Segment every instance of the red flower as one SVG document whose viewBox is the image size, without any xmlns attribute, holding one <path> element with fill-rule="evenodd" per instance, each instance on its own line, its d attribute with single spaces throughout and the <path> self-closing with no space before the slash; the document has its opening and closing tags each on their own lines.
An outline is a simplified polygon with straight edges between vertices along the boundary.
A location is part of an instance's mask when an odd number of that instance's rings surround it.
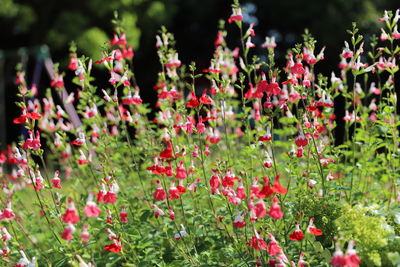
<svg viewBox="0 0 400 267">
<path fill-rule="evenodd" d="M 243 218 L 243 216 L 239 215 L 237 215 L 234 220 L 233 223 L 233 227 L 238 228 L 243 228 L 246 224 L 246 223 Z"/>
<path fill-rule="evenodd" d="M 268 127 L 266 134 L 265 134 L 262 136 L 258 137 L 258 141 L 267 142 L 271 141 L 272 139 L 272 137 L 270 129 Z"/>
<path fill-rule="evenodd" d="M 120 221 L 124 223 L 128 223 L 128 215 L 125 209 L 125 206 L 122 206 L 122 209 L 119 215 L 120 217 Z"/>
<path fill-rule="evenodd" d="M 271 196 L 274 192 L 272 188 L 269 184 L 268 179 L 267 177 L 264 177 L 264 185 L 260 192 L 258 193 L 258 197 L 262 198 L 263 197 L 267 197 Z"/>
<path fill-rule="evenodd" d="M 313 225 L 314 219 L 315 218 L 311 218 L 310 221 L 309 225 L 307 229 L 307 233 L 308 232 L 316 236 L 319 236 L 323 234 L 322 230 L 318 229 Z"/>
<path fill-rule="evenodd" d="M 251 246 L 256 250 L 266 250 L 267 246 L 266 242 L 260 237 L 259 237 L 257 233 L 257 236 L 252 236 L 250 243 Z"/>
<path fill-rule="evenodd" d="M 68 65 L 68 69 L 73 70 L 71 71 L 76 71 L 78 66 L 78 61 L 76 55 L 71 55 L 70 57 L 70 61 Z"/>
<path fill-rule="evenodd" d="M 279 181 L 280 177 L 280 176 L 278 173 L 275 180 L 275 184 L 272 187 L 272 191 L 278 194 L 285 194 L 287 193 L 287 189 L 282 186 Z"/>
<path fill-rule="evenodd" d="M 79 138 L 74 140 L 70 143 L 73 145 L 80 146 L 83 144 L 82 140 L 80 140 Z"/>
<path fill-rule="evenodd" d="M 165 142 L 167 146 L 164 150 L 165 151 L 160 152 L 159 157 L 163 159 L 169 159 L 173 158 L 173 154 L 172 145 L 171 141 L 168 140 L 166 141 Z"/>
<path fill-rule="evenodd" d="M 75 231 L 75 227 L 71 224 L 68 224 L 64 229 L 63 233 L 61 235 L 62 238 L 68 241 L 70 241 L 72 238 Z"/>
<path fill-rule="evenodd" d="M 191 108 L 195 108 L 199 106 L 200 104 L 194 91 L 191 92 L 191 97 L 189 101 L 189 102 L 186 103 L 186 107 Z"/>
<path fill-rule="evenodd" d="M 158 180 L 156 181 L 157 187 L 155 193 L 154 192 L 153 196 L 156 201 L 161 201 L 166 199 L 167 195 L 162 186 L 160 181 Z"/>
<path fill-rule="evenodd" d="M 7 202 L 7 205 L 5 209 L 3 210 L 1 215 L 0 216 L 0 220 L 4 220 L 8 221 L 14 219 L 15 217 L 15 215 L 11 207 L 11 202 L 9 199 Z"/>
<path fill-rule="evenodd" d="M 295 63 L 294 66 L 291 67 L 291 72 L 298 75 L 303 75 L 305 71 L 303 67 L 303 64 L 299 62 L 297 63 Z"/>
<path fill-rule="evenodd" d="M 122 249 L 121 243 L 119 238 L 118 240 L 114 240 L 114 243 L 109 244 L 104 246 L 104 250 L 111 252 L 118 253 L 119 253 L 123 250 Z"/>
<path fill-rule="evenodd" d="M 214 189 L 218 189 L 220 186 L 221 185 L 220 178 L 217 174 L 215 169 L 213 169 L 214 174 L 211 178 L 209 182 L 210 186 Z"/>
<path fill-rule="evenodd" d="M 186 191 L 186 189 L 183 184 L 183 180 L 179 180 L 179 185 L 178 183 L 177 189 L 179 194 L 184 194 Z"/>
<path fill-rule="evenodd" d="M 13 123 L 16 124 L 22 124 L 26 122 L 26 120 L 27 116 L 23 114 L 17 118 L 14 118 Z"/>
<path fill-rule="evenodd" d="M 175 177 L 179 179 L 185 179 L 187 176 L 185 168 L 183 167 L 184 161 L 180 161 L 180 165 L 176 168 L 176 173 Z"/>
<path fill-rule="evenodd" d="M 290 238 L 290 240 L 295 241 L 300 241 L 304 238 L 304 234 L 300 228 L 297 222 L 295 222 L 295 224 L 296 230 L 289 236 Z"/>
<path fill-rule="evenodd" d="M 266 214 L 266 207 L 264 202 L 262 198 L 260 198 L 259 202 L 255 205 L 254 210 L 255 214 L 257 217 L 258 218 L 263 218 Z"/>
<path fill-rule="evenodd" d="M 61 181 L 59 177 L 58 178 L 59 173 L 58 169 L 55 173 L 55 174 L 52 180 L 53 187 L 56 188 L 60 189 L 62 188 L 61 183 Z"/>
<path fill-rule="evenodd" d="M 104 196 L 103 201 L 106 203 L 115 203 L 116 201 L 116 193 L 111 190 L 112 191 L 108 191 Z"/>
<path fill-rule="evenodd" d="M 241 21 L 243 20 L 242 11 L 241 13 L 241 8 L 239 7 L 234 7 L 236 8 L 232 8 L 232 13 L 228 20 L 228 22 L 229 24 L 233 22 L 234 21 Z"/>
<path fill-rule="evenodd" d="M 305 137 L 303 133 L 301 133 L 297 138 L 296 136 L 295 142 L 296 146 L 300 147 L 304 147 L 304 146 L 308 145 L 308 141 L 306 137 Z"/>
<path fill-rule="evenodd" d="M 346 258 L 344 256 L 343 252 L 342 252 L 338 243 L 336 243 L 336 249 L 332 256 L 330 264 L 333 266 L 338 267 L 344 267 L 346 264 Z"/>
<path fill-rule="evenodd" d="M 200 103 L 205 104 L 213 104 L 213 100 L 206 94 L 207 90 L 206 88 L 203 92 L 202 96 L 200 98 Z"/>
<path fill-rule="evenodd" d="M 281 253 L 282 251 L 280 247 L 279 247 L 275 238 L 272 234 L 268 234 L 268 235 L 271 240 L 268 244 L 267 250 L 269 255 L 271 256 L 275 256 Z"/>
<path fill-rule="evenodd" d="M 66 211 L 65 214 L 62 215 L 62 219 L 64 223 L 67 223 L 76 224 L 80 219 L 76 211 L 76 209 L 72 200 L 70 199 L 67 201 L 69 202 L 68 204 L 69 206 Z"/>
<path fill-rule="evenodd" d="M 169 189 L 169 199 L 176 199 L 180 198 L 178 189 L 177 188 L 174 181 L 172 181 Z"/>
</svg>

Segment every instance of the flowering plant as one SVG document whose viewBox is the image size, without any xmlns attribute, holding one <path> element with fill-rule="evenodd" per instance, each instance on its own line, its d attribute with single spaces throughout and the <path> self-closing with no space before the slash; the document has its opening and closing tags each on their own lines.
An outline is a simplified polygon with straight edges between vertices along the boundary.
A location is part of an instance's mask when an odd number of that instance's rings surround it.
<svg viewBox="0 0 400 267">
<path fill-rule="evenodd" d="M 24 125 L 29 135 L 18 144 L 10 145 L 0 156 L 4 209 L 1 213 L 4 262 L 16 266 L 52 265 L 114 266 L 173 266 L 183 264 L 198 266 L 320 266 L 328 264 L 335 266 L 359 266 L 365 260 L 356 253 L 361 250 L 366 262 L 381 264 L 376 255 L 394 265 L 400 250 L 388 246 L 389 242 L 380 242 L 376 249 L 359 233 L 369 233 L 375 229 L 360 231 L 359 227 L 387 227 L 379 238 L 399 238 L 399 206 L 400 150 L 398 105 L 396 92 L 400 35 L 397 29 L 399 13 L 386 12 L 380 20 L 384 25 L 380 39 L 372 37 L 368 54 L 355 23 L 350 31 L 350 42 L 345 41 L 338 70 L 333 69 L 330 79 L 316 72 L 316 67 L 324 58 L 324 47 L 318 49 L 314 38 L 306 31 L 303 43 L 298 44 L 287 53 L 285 66 L 279 66 L 275 61 L 276 41 L 269 36 L 261 47 L 265 49 L 266 61 L 252 55 L 254 28 L 244 23 L 240 4 L 235 1 L 228 27 L 238 27 L 241 48 L 231 49 L 225 41 L 227 33 L 223 26 L 219 30 L 209 68 L 199 71 L 194 63 L 184 67 L 174 47 L 174 36 L 163 28 L 156 37 L 156 47 L 161 67 L 155 87 L 158 101 L 154 110 L 142 101 L 132 65 L 134 53 L 119 26 L 100 59 L 93 60 L 77 54 L 76 47 L 71 46 L 69 70 L 76 74 L 72 81 L 76 88 L 65 88 L 63 74 L 55 65 L 52 81 L 44 99 L 37 98 L 37 88 L 29 88 L 22 69 L 17 74 L 21 114 L 13 123 Z M 360 224 L 361 210 L 350 206 L 376 204 L 379 218 Z M 98 88 L 92 75 L 93 64 L 105 68 L 109 86 Z M 339 122 L 344 123 L 345 134 L 343 143 L 335 146 L 334 130 Z M 343 100 L 346 109 L 345 116 L 338 118 L 334 103 Z M 205 89 L 196 84 L 200 78 L 210 83 Z M 376 254 L 367 254 L 369 248 Z"/>
</svg>

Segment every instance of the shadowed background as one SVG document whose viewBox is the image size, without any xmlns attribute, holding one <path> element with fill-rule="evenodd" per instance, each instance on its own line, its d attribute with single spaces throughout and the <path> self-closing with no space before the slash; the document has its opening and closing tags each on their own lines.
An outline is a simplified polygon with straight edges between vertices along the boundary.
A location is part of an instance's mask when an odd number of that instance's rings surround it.
<svg viewBox="0 0 400 267">
<path fill-rule="evenodd" d="M 142 0 L 8 0 L 0 0 L 0 149 L 6 144 L 16 140 L 21 131 L 21 126 L 13 125 L 11 120 L 19 115 L 19 111 L 16 107 L 15 65 L 20 61 L 26 66 L 28 86 L 35 82 L 41 92 L 49 86 L 49 79 L 42 64 L 43 56 L 47 54 L 65 70 L 68 62 L 68 49 L 70 41 L 74 40 L 78 47 L 78 55 L 83 54 L 98 60 L 101 56 L 101 46 L 111 39 L 113 31 L 112 19 L 114 11 L 118 11 L 129 42 L 134 47 L 135 55 L 134 62 L 135 72 L 144 102 L 154 105 L 156 94 L 152 88 L 155 82 L 160 68 L 155 48 L 155 35 L 162 24 L 175 35 L 180 59 L 184 65 L 195 61 L 199 70 L 207 68 L 214 49 L 213 43 L 215 39 L 220 18 L 225 20 L 231 15 L 230 0 L 168 0 L 164 1 Z M 325 61 L 317 66 L 317 71 L 329 75 L 332 70 L 336 70 L 344 40 L 349 39 L 345 29 L 350 29 L 352 20 L 356 22 L 368 41 L 371 32 L 379 34 L 379 23 L 376 19 L 381 16 L 384 10 L 394 10 L 399 7 L 397 0 L 300 0 L 284 1 L 252 0 L 241 2 L 244 12 L 245 29 L 251 23 L 255 23 L 256 36 L 252 41 L 258 45 L 264 42 L 265 36 L 276 36 L 278 45 L 277 52 L 278 62 L 284 63 L 284 54 L 288 48 L 301 41 L 301 35 L 306 27 L 317 40 L 317 52 L 326 45 Z M 227 41 L 231 48 L 238 46 L 239 34 L 237 28 L 232 25 L 226 25 L 228 32 Z M 96 71 L 96 86 L 107 87 L 108 74 L 103 70 Z M 336 114 L 339 118 L 343 117 L 344 111 L 339 109 Z M 263 49 L 254 51 L 262 58 Z M 68 91 L 68 77 L 66 85 Z"/>
</svg>

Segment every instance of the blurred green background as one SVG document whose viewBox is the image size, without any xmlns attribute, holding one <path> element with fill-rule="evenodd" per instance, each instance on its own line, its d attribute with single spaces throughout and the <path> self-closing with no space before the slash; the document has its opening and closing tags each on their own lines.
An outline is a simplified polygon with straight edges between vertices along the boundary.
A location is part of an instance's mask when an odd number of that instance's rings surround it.
<svg viewBox="0 0 400 267">
<path fill-rule="evenodd" d="M 145 102 L 155 103 L 155 96 L 152 87 L 156 80 L 159 69 L 158 60 L 155 49 L 155 35 L 163 24 L 175 35 L 180 59 L 185 64 L 195 61 L 200 69 L 207 68 L 213 52 L 213 44 L 218 28 L 218 19 L 227 19 L 231 12 L 231 0 L 205 0 L 199 1 L 187 0 L 12 0 L 0 0 L 0 87 L 5 88 L 0 105 L 0 129 L 5 127 L 4 117 L 9 121 L 19 114 L 13 105 L 16 88 L 13 83 L 15 76 L 15 65 L 22 60 L 26 63 L 28 74 L 28 84 L 35 78 L 40 81 L 38 90 L 44 90 L 48 85 L 48 78 L 38 66 L 38 47 L 45 44 L 50 48 L 50 54 L 53 60 L 61 63 L 61 68 L 66 70 L 69 43 L 73 40 L 77 43 L 79 53 L 98 59 L 101 57 L 101 46 L 112 38 L 113 28 L 112 21 L 114 11 L 118 11 L 130 43 L 134 48 L 135 54 L 134 65 L 137 78 Z M 240 2 L 245 9 L 244 18 L 245 23 L 255 23 L 256 38 L 252 41 L 258 45 L 264 42 L 265 35 L 276 35 L 278 46 L 277 52 L 278 60 L 283 61 L 286 49 L 301 41 L 301 35 L 307 27 L 317 40 L 317 50 L 326 45 L 325 60 L 317 69 L 328 75 L 332 69 L 337 69 L 338 57 L 343 45 L 343 40 L 348 39 L 346 29 L 350 28 L 354 20 L 368 39 L 372 32 L 379 34 L 379 24 L 377 20 L 385 9 L 394 10 L 400 7 L 398 0 L 292 0 L 283 1 L 252 0 Z M 227 25 L 229 35 L 228 42 L 232 48 L 238 45 L 238 30 L 232 25 Z M 15 137 L 13 125 L 8 125 L 10 129 L 7 137 L 1 136 L 0 143 L 11 142 Z M 99 73 L 97 80 L 100 85 L 109 79 L 104 71 Z M 254 51 L 262 57 L 263 49 Z"/>
</svg>

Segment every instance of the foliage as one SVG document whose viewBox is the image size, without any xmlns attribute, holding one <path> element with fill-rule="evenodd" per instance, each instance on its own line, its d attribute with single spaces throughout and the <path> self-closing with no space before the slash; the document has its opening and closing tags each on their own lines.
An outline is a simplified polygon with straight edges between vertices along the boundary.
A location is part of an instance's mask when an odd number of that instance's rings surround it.
<svg viewBox="0 0 400 267">
<path fill-rule="evenodd" d="M 135 16 L 114 19 L 115 33 L 95 58 L 80 54 L 74 42 L 70 47 L 68 71 L 73 75 L 71 88 L 64 83 L 65 74 L 57 64 L 53 66 L 52 81 L 43 98 L 38 97 L 38 88 L 28 86 L 24 68 L 17 66 L 18 106 L 22 114 L 12 122 L 26 127 L 27 135 L 0 153 L 3 210 L 0 215 L 3 244 L 2 262 L 17 266 L 38 265 L 125 266 L 294 266 L 347 266 L 396 265 L 399 259 L 398 243 L 400 159 L 396 82 L 399 33 L 397 29 L 400 11 L 386 11 L 380 20 L 384 26 L 379 40 L 373 36 L 369 50 L 364 45 L 364 38 L 354 22 L 341 55 L 339 78 L 334 69 L 330 78 L 316 72 L 317 63 L 324 60 L 324 47 L 320 47 L 307 29 L 301 42 L 286 52 L 286 63 L 282 67 L 275 59 L 276 39 L 268 35 L 263 46 L 266 60 L 253 55 L 255 32 L 254 25 L 245 23 L 241 5 L 235 0 L 227 25 L 221 21 L 209 67 L 200 71 L 194 62 L 184 67 L 178 56 L 175 37 L 163 26 L 156 37 L 156 47 L 161 67 L 154 89 L 157 94 L 156 113 L 141 98 L 142 90 L 133 69 L 135 54 L 124 27 L 135 22 Z M 230 26 L 239 32 L 240 48 L 231 49 L 226 40 Z M 341 145 L 335 146 L 334 131 L 339 120 L 343 121 L 346 133 Z M 95 64 L 109 77 L 107 85 L 98 84 L 92 72 Z M 335 115 L 335 100 L 343 101 L 346 111 L 344 116 Z M 88 43 L 100 41 L 95 31 L 82 39 Z M 206 87 L 197 83 L 202 78 L 208 81 Z"/>
<path fill-rule="evenodd" d="M 385 214 L 380 213 L 378 207 L 364 207 L 357 205 L 352 207 L 348 206 L 343 207 L 342 214 L 335 222 L 341 235 L 355 240 L 358 245 L 360 251 L 360 255 L 364 260 L 366 265 L 371 266 L 388 266 L 389 262 L 383 262 L 382 259 L 386 257 L 386 255 L 389 251 L 392 253 L 398 252 L 398 248 L 392 251 L 388 250 L 390 240 L 394 240 L 396 239 L 392 226 L 391 228 L 385 220 Z"/>
</svg>

